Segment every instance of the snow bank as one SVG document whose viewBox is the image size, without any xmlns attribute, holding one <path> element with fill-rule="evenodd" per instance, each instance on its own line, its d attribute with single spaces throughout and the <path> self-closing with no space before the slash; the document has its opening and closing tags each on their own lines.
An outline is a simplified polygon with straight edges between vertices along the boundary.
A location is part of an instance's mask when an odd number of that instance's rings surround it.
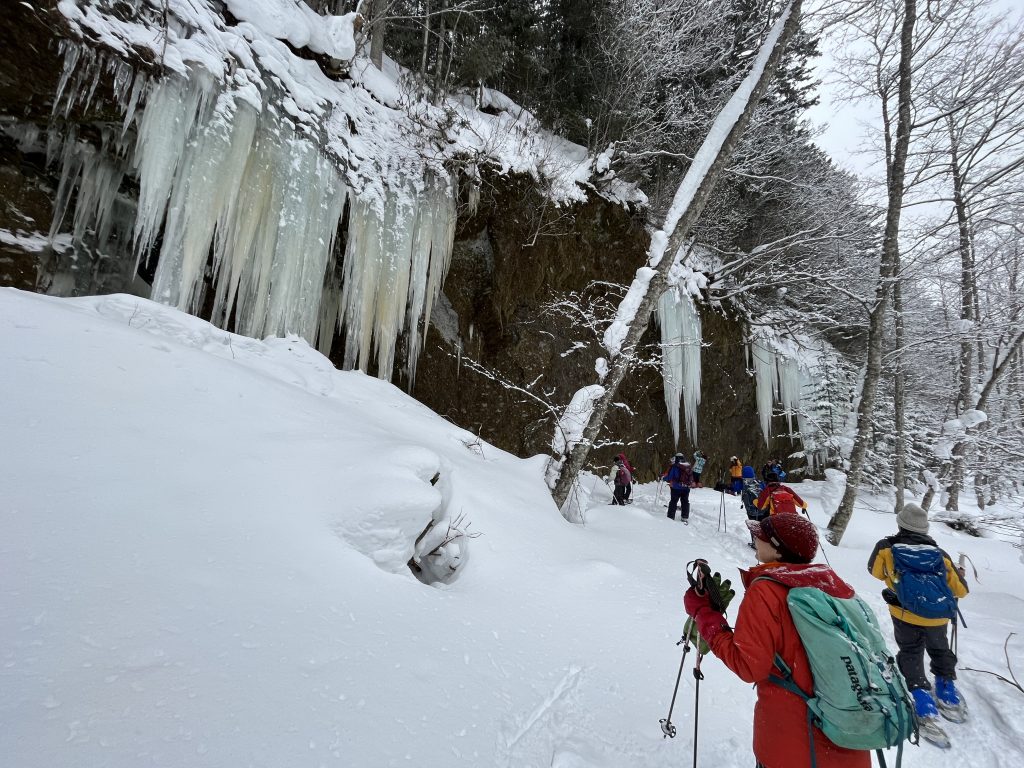
<svg viewBox="0 0 1024 768">
<path fill-rule="evenodd" d="M 0 467 L 3 581 L 0 587 L 0 645 L 3 649 L 0 755 L 16 768 L 180 766 L 443 766 L 457 768 L 538 766 L 674 768 L 692 759 L 693 677 L 684 673 L 673 718 L 680 736 L 667 741 L 661 731 L 679 664 L 684 562 L 703 556 L 741 587 L 735 569 L 752 564 L 740 502 L 708 489 L 693 489 L 689 527 L 667 520 L 654 483 L 635 487 L 633 506 L 609 507 L 610 492 L 594 477 L 584 527 L 564 522 L 541 479 L 544 456 L 520 461 L 452 425 L 388 384 L 356 372 L 339 372 L 297 336 L 259 341 L 231 334 L 172 309 L 129 296 L 64 300 L 0 289 L 0 431 L 6 449 Z M 970 668 L 999 672 L 1006 633 L 1024 634 L 1018 589 L 1023 572 L 1011 542 L 995 531 L 981 540 L 933 523 L 932 533 L 948 552 L 967 552 L 980 571 L 963 606 L 969 626 L 959 634 L 960 685 L 971 706 L 971 722 L 951 728 L 953 748 L 941 753 L 926 745 L 904 750 L 903 766 L 925 768 L 945 760 L 983 768 L 1024 763 L 1024 702 L 1014 688 Z M 754 691 L 710 656 L 703 661 L 702 707 L 720 716 L 700 719 L 699 764 L 749 768 Z M 457 580 L 430 588 L 399 566 L 418 523 L 437 503 L 451 522 L 464 515 L 480 538 L 460 539 L 472 556 Z M 827 548 L 828 559 L 878 613 L 891 643 L 880 586 L 863 567 L 876 540 L 895 531 L 890 499 L 864 497 L 839 548 Z M 822 483 L 800 483 L 814 523 L 824 524 Z"/>
</svg>

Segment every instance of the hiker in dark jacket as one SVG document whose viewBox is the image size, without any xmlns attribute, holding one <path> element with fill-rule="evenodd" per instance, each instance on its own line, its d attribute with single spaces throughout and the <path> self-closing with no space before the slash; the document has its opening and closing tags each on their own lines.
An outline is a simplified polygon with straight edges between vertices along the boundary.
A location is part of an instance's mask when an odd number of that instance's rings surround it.
<svg viewBox="0 0 1024 768">
<path fill-rule="evenodd" d="M 791 487 L 781 484 L 779 475 L 774 472 L 769 472 L 767 476 L 767 483 L 753 504 L 757 509 L 767 514 L 790 513 L 797 513 L 802 510 L 807 515 L 807 504 Z"/>
<path fill-rule="evenodd" d="M 785 479 L 786 475 L 779 460 L 775 458 L 771 458 L 761 469 L 762 478 L 767 484 L 769 473 L 775 473 L 778 477 L 776 478 L 780 481 Z"/>
<path fill-rule="evenodd" d="M 632 486 L 635 479 L 635 470 L 624 453 L 621 453 L 615 458 L 621 461 L 624 467 L 628 470 L 629 476 L 629 482 L 626 487 L 625 498 L 626 503 L 631 503 Z"/>
<path fill-rule="evenodd" d="M 742 471 L 743 485 L 743 489 L 741 493 L 741 499 L 748 518 L 752 520 L 759 520 L 768 515 L 768 512 L 760 510 L 754 505 L 762 490 L 762 485 L 756 478 L 754 468 L 749 465 L 745 465 Z M 749 546 L 755 549 L 755 542 L 752 532 Z"/>
<path fill-rule="evenodd" d="M 612 505 L 625 505 L 628 492 L 632 482 L 632 476 L 623 459 L 618 457 L 615 460 L 614 488 Z"/>
<path fill-rule="evenodd" d="M 928 534 L 929 526 L 927 512 L 915 503 L 906 503 L 897 517 L 898 533 L 877 542 L 868 562 L 869 573 L 887 584 L 882 596 L 888 604 L 899 649 L 897 663 L 914 698 L 917 715 L 922 724 L 922 736 L 929 737 L 926 726 L 935 726 L 940 712 L 948 719 L 962 722 L 966 717 L 966 707 L 955 685 L 957 659 L 948 642 L 947 630 L 950 619 L 956 620 L 956 601 L 966 596 L 969 591 L 962 572 Z M 926 650 L 930 658 L 930 669 L 935 678 L 934 696 L 923 664 Z M 922 616 L 903 604 L 897 590 L 907 599 L 913 599 L 916 610 L 934 615 Z"/>
<path fill-rule="evenodd" d="M 690 488 L 693 481 L 693 476 L 690 464 L 685 461 L 685 456 L 681 453 L 676 453 L 672 464 L 662 477 L 668 483 L 670 490 L 670 501 L 667 516 L 674 520 L 677 506 L 680 506 L 681 518 L 682 522 L 688 525 L 689 511 L 690 513 L 689 496 Z"/>
<path fill-rule="evenodd" d="M 684 596 L 684 607 L 714 654 L 743 681 L 755 684 L 757 694 L 753 726 L 753 752 L 761 768 L 811 768 L 808 710 L 803 700 L 768 679 L 777 672 L 773 663 L 777 654 L 791 668 L 794 682 L 807 692 L 815 688 L 810 664 L 787 604 L 789 587 L 815 587 L 836 598 L 851 598 L 855 591 L 826 565 L 810 563 L 818 548 L 817 530 L 811 522 L 795 514 L 784 514 L 746 523 L 755 537 L 758 565 L 740 574 L 746 591 L 737 613 L 734 629 L 729 627 L 724 614 L 713 609 L 707 594 L 700 595 L 691 587 Z M 811 730 L 816 768 L 870 768 L 870 752 L 837 747 L 816 727 Z"/>
</svg>

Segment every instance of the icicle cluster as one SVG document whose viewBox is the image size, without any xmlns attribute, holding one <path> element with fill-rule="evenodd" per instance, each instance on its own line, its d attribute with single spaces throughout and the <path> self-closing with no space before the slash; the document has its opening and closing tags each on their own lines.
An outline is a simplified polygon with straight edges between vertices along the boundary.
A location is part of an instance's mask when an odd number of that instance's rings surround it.
<svg viewBox="0 0 1024 768">
<path fill-rule="evenodd" d="M 337 160 L 328 156 L 304 128 L 272 105 L 286 100 L 269 88 L 261 100 L 253 89 L 227 89 L 200 67 L 185 77 L 172 75 L 160 80 L 117 79 L 126 119 L 123 127 L 104 129 L 100 147 L 78 140 L 72 128 L 54 150 L 62 170 L 52 236 L 58 232 L 75 190 L 73 238 L 81 244 L 87 235 L 108 252 L 120 252 L 127 285 L 139 261 L 160 246 L 151 298 L 194 314 L 209 306 L 213 323 L 253 336 L 299 334 L 328 354 L 336 331 L 345 331 L 345 367 L 367 369 L 373 359 L 380 378 L 391 379 L 398 337 L 406 333 L 407 373 L 411 383 L 434 299 L 440 291 L 450 260 L 455 220 L 455 197 L 448 178 L 393 182 L 380 194 L 360 194 L 342 179 Z M 80 48 L 70 45 L 58 103 L 68 109 L 81 98 Z M 119 191 L 128 176 L 138 181 L 138 204 L 127 208 Z M 339 231 L 345 233 L 344 253 L 335 245 Z M 96 290 L 96 285 L 78 285 L 80 291 Z M 90 64 L 86 71 L 98 73 L 103 67 Z M 113 235 L 121 247 L 109 247 Z"/>
<path fill-rule="evenodd" d="M 776 402 L 780 407 L 787 420 L 788 434 L 791 440 L 798 436 L 803 439 L 812 432 L 810 417 L 816 407 L 808 399 L 810 383 L 807 367 L 796 355 L 779 353 L 765 341 L 756 340 L 750 343 L 749 352 L 756 383 L 758 415 L 766 445 L 771 439 L 771 422 Z M 793 428 L 794 417 L 797 421 L 797 432 Z"/>
<path fill-rule="evenodd" d="M 661 296 L 657 313 L 661 330 L 662 364 L 664 395 L 676 445 L 680 440 L 680 405 L 682 405 L 687 435 L 695 442 L 697 438 L 697 418 L 701 395 L 701 355 L 702 333 L 700 317 L 690 295 L 673 286 Z"/>
</svg>

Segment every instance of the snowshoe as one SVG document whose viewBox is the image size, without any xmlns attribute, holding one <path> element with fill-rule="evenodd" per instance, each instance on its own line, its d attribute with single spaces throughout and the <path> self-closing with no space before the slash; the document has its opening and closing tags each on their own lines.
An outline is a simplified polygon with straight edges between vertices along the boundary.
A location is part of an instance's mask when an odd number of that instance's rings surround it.
<svg viewBox="0 0 1024 768">
<path fill-rule="evenodd" d="M 956 687 L 952 679 L 936 676 L 935 683 L 935 699 L 939 714 L 947 720 L 958 724 L 966 722 L 968 713 L 966 703 L 962 695 Z"/>
<path fill-rule="evenodd" d="M 918 722 L 919 734 L 922 739 L 941 749 L 947 749 L 951 748 L 951 742 L 946 732 L 939 724 L 939 719 L 936 715 L 931 717 L 920 718 Z"/>
<path fill-rule="evenodd" d="M 689 524 L 689 519 L 687 518 L 683 518 L 682 520 L 683 524 L 688 526 Z"/>
</svg>

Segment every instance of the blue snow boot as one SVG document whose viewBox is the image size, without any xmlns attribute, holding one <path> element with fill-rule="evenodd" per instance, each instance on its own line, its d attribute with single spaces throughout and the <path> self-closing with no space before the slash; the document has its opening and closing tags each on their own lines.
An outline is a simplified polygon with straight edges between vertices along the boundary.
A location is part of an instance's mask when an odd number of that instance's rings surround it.
<svg viewBox="0 0 1024 768">
<path fill-rule="evenodd" d="M 920 688 L 910 691 L 914 700 L 916 716 L 920 719 L 924 719 L 937 717 L 939 712 L 931 692 L 927 689 Z"/>
<path fill-rule="evenodd" d="M 966 703 L 951 678 L 936 675 L 935 682 L 935 697 L 939 712 L 946 719 L 956 723 L 964 723 L 967 718 L 967 710 Z"/>
<path fill-rule="evenodd" d="M 934 698 L 928 689 L 913 689 L 911 693 L 914 701 L 920 737 L 943 750 L 952 747 L 948 736 L 939 724 L 939 712 Z"/>
</svg>

